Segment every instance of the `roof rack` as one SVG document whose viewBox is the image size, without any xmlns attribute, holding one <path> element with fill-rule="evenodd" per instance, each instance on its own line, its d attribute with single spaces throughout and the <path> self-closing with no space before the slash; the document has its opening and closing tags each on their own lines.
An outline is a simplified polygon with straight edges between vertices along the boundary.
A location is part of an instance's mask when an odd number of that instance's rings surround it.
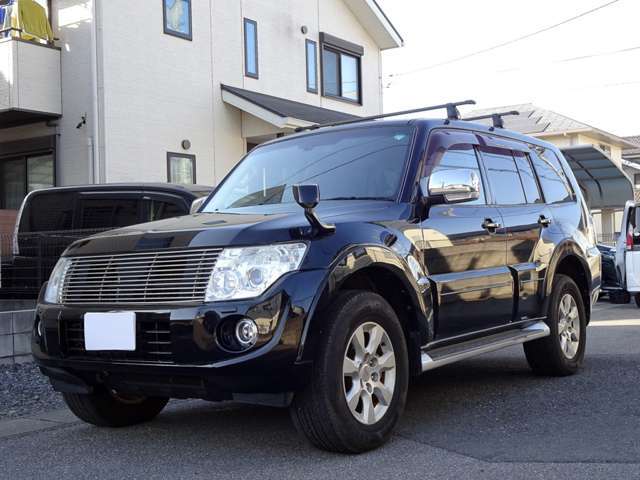
<svg viewBox="0 0 640 480">
<path fill-rule="evenodd" d="M 466 100 L 464 101 L 454 102 L 408 110 L 363 117 L 357 119 L 341 121 L 324 124 L 320 124 L 304 127 L 299 127 L 295 129 L 295 132 L 299 132 L 307 130 L 313 130 L 321 128 L 345 125 L 390 117 L 410 114 L 420 112 L 435 110 L 446 109 L 447 111 L 447 120 L 460 120 L 460 113 L 457 107 L 463 105 L 474 105 L 477 103 L 473 100 Z"/>
<path fill-rule="evenodd" d="M 504 121 L 502 117 L 516 115 L 520 115 L 520 112 L 515 110 L 502 113 L 495 113 L 462 119 L 465 121 L 472 121 L 486 119 L 492 119 L 493 127 L 496 128 L 504 129 Z"/>
</svg>

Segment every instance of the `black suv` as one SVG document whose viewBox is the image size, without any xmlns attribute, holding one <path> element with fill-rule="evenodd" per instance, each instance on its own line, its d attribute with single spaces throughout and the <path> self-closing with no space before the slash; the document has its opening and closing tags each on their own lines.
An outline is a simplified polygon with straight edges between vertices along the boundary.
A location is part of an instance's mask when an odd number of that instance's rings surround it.
<svg viewBox="0 0 640 480">
<path fill-rule="evenodd" d="M 198 214 L 119 229 L 76 242 L 65 253 L 40 296 L 33 332 L 33 353 L 42 370 L 80 419 L 99 426 L 124 426 L 153 419 L 173 397 L 224 400 L 289 407 L 295 425 L 318 447 L 332 451 L 361 453 L 386 441 L 403 411 L 410 377 L 446 364 L 516 344 L 523 344 L 528 363 L 536 373 L 561 376 L 575 373 L 583 362 L 590 311 L 600 285 L 600 260 L 591 219 L 579 187 L 562 154 L 551 144 L 501 129 L 451 118 L 443 120 L 399 120 L 369 121 L 304 132 L 261 145 L 245 157 L 208 198 Z"/>
</svg>

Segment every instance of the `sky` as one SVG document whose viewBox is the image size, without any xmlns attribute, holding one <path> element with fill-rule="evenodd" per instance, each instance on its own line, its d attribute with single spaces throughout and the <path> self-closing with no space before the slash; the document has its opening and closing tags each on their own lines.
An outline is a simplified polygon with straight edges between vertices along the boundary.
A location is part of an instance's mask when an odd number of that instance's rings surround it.
<svg viewBox="0 0 640 480">
<path fill-rule="evenodd" d="M 376 0 L 404 38 L 405 47 L 383 52 L 384 111 L 389 112 L 458 100 L 475 99 L 479 108 L 529 103 L 551 110 L 620 136 L 640 135 L 640 0 L 619 0 L 599 10 L 560 26 L 517 42 L 458 61 L 453 60 L 535 32 L 611 2 L 605 0 Z M 462 107 L 463 115 L 470 108 Z"/>
</svg>

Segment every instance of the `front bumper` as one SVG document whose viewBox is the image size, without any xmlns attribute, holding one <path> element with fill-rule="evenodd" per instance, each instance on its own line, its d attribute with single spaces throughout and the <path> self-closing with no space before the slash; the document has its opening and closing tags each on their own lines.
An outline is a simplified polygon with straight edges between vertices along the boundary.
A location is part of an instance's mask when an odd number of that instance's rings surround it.
<svg viewBox="0 0 640 480">
<path fill-rule="evenodd" d="M 303 387 L 309 375 L 309 365 L 296 362 L 304 325 L 308 321 L 326 274 L 323 270 L 290 273 L 281 279 L 261 297 L 247 301 L 220 302 L 190 306 L 161 305 L 150 307 L 103 305 L 92 307 L 50 305 L 40 301 L 36 313 L 36 322 L 40 322 L 42 335 L 34 329 L 32 349 L 35 360 L 57 390 L 73 392 L 89 391 L 96 385 L 103 384 L 124 392 L 180 398 L 202 398 L 216 400 L 235 398 L 244 394 L 256 394 L 290 392 Z M 83 319 L 85 312 L 136 311 L 136 352 L 88 352 L 84 350 Z M 245 317 L 252 318 L 260 327 L 260 339 L 253 349 L 239 353 L 224 348 L 217 337 L 221 323 Z"/>
</svg>

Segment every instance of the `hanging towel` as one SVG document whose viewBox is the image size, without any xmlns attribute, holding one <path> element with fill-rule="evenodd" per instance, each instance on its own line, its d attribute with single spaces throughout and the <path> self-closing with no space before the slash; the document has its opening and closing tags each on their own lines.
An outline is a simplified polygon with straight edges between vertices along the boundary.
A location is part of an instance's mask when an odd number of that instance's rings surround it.
<svg viewBox="0 0 640 480">
<path fill-rule="evenodd" d="M 12 15 L 14 7 L 14 2 L 12 1 L 2 5 L 0 5 L 0 31 L 6 31 L 0 37 L 7 37 L 11 34 L 9 30 L 12 28 Z"/>
<path fill-rule="evenodd" d="M 23 31 L 19 38 L 27 40 L 32 40 L 37 38 L 52 42 L 54 38 L 52 30 L 47 17 L 46 10 L 34 0 L 18 0 L 17 7 L 13 9 L 12 20 L 12 26 Z"/>
</svg>

